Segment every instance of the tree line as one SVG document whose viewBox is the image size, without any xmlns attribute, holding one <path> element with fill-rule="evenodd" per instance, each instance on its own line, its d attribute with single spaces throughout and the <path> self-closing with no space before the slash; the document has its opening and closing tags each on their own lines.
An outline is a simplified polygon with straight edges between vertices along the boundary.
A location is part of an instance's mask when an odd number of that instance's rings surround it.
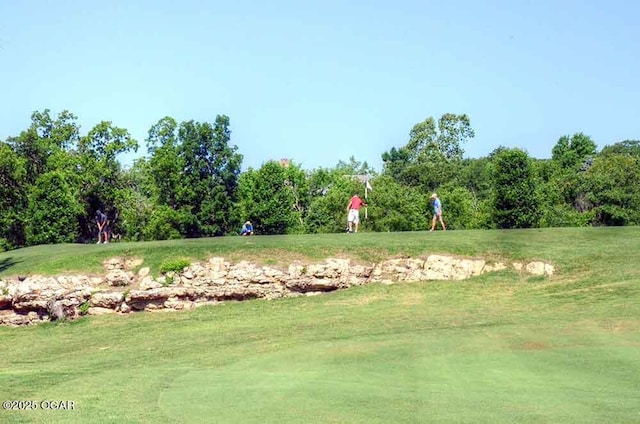
<svg viewBox="0 0 640 424">
<path fill-rule="evenodd" d="M 169 116 L 161 119 L 149 129 L 145 142 L 148 153 L 126 168 L 119 163 L 117 155 L 140 149 L 127 130 L 104 120 L 82 135 L 76 116 L 67 110 L 54 115 L 48 110 L 33 112 L 30 127 L 0 143 L 0 251 L 38 244 L 88 242 L 96 238 L 95 214 L 98 209 L 107 212 L 114 233 L 133 241 L 236 235 L 244 221 L 251 220 L 257 234 L 328 233 L 345 231 L 347 203 L 353 193 L 365 194 L 365 181 L 374 189 L 368 193 L 368 208 L 361 229 L 365 231 L 411 231 L 427 229 L 431 216 L 427 198 L 436 191 L 443 202 L 444 215 L 449 229 L 521 228 L 567 226 L 640 225 L 640 140 L 624 140 L 597 151 L 597 143 L 583 133 L 561 136 L 553 148 L 550 159 L 533 159 L 525 150 L 500 146 L 484 158 L 464 158 L 464 145 L 476 136 L 468 116 L 447 113 L 436 120 L 432 116 L 417 124 L 409 131 L 407 143 L 382 153 L 383 168 L 379 171 L 353 157 L 330 168 L 304 169 L 293 161 L 266 160 L 259 168 L 241 171 L 243 156 L 232 143 L 229 116 L 218 115 L 213 122 L 177 121 Z"/>
</svg>

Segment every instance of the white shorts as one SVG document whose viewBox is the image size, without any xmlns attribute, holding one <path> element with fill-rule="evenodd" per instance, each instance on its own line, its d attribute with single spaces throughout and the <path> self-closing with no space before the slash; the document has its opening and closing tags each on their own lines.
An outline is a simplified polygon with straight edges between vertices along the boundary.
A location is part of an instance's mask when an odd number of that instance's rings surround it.
<svg viewBox="0 0 640 424">
<path fill-rule="evenodd" d="M 359 210 L 355 209 L 350 209 L 348 215 L 348 222 L 352 222 L 356 224 L 360 223 L 359 222 Z"/>
</svg>

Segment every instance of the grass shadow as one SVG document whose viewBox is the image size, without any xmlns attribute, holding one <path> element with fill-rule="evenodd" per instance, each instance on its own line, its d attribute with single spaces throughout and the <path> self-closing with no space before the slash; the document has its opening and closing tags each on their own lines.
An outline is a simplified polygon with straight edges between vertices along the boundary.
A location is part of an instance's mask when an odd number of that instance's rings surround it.
<svg viewBox="0 0 640 424">
<path fill-rule="evenodd" d="M 0 259 L 0 273 L 3 273 L 13 266 L 20 262 L 15 260 L 11 257 L 7 257 L 7 258 Z"/>
</svg>

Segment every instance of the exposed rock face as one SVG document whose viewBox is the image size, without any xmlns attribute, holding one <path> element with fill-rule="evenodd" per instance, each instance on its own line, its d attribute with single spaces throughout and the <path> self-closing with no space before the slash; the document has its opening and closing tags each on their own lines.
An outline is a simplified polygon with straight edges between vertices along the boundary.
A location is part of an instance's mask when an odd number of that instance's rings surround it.
<svg viewBox="0 0 640 424">
<path fill-rule="evenodd" d="M 436 280 L 458 281 L 489 272 L 504 270 L 510 267 L 503 263 L 488 263 L 482 259 L 469 259 L 430 254 L 427 258 L 390 259 L 377 264 L 363 265 L 354 263 L 348 259 L 330 259 L 314 264 L 292 263 L 286 270 L 268 266 L 260 266 L 244 261 L 234 264 L 218 257 L 210 258 L 206 263 L 194 263 L 177 274 L 172 273 L 153 279 L 148 268 L 143 268 L 136 274 L 128 270 L 133 266 L 139 266 L 141 261 L 126 261 L 119 258 L 110 259 L 104 262 L 106 273 L 105 277 L 69 276 L 48 277 L 36 275 L 22 279 L 0 281 L 0 325 L 25 325 L 44 321 L 77 318 L 81 312 L 91 315 L 100 315 L 108 313 L 127 313 L 141 311 L 188 310 L 199 306 L 233 300 L 272 299 L 317 294 L 369 283 L 387 284 Z M 533 275 L 552 276 L 555 271 L 552 265 L 540 262 L 510 264 L 513 269 Z"/>
<path fill-rule="evenodd" d="M 426 260 L 417 258 L 411 259 L 394 259 L 385 261 L 377 265 L 373 271 L 374 281 L 384 280 L 413 282 L 435 280 L 462 280 L 474 276 L 480 275 L 483 271 L 486 262 L 483 260 L 462 259 L 439 255 L 429 255 Z"/>
<path fill-rule="evenodd" d="M 57 320 L 68 319 L 76 319 L 79 315 L 78 306 L 79 304 L 77 298 L 67 298 L 60 300 L 56 300 L 54 297 L 47 302 L 47 310 L 49 314 L 49 319 L 53 321 Z"/>
<path fill-rule="evenodd" d="M 92 307 L 105 308 L 116 309 L 124 300 L 124 296 L 122 292 L 97 292 L 92 295 L 90 299 L 90 304 Z"/>
<path fill-rule="evenodd" d="M 120 269 L 116 269 L 111 271 L 107 274 L 105 278 L 108 284 L 112 286 L 126 286 L 133 282 L 134 278 L 133 273 L 129 272 Z"/>
<path fill-rule="evenodd" d="M 530 274 L 538 276 L 552 276 L 555 270 L 553 266 L 549 264 L 546 264 L 542 262 L 530 262 L 525 267 L 525 271 Z"/>
</svg>

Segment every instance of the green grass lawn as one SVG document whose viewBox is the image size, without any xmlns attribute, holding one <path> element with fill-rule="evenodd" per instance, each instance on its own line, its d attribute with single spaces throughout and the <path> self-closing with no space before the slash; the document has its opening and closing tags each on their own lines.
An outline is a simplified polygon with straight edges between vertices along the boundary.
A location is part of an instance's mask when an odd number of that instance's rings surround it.
<svg viewBox="0 0 640 424">
<path fill-rule="evenodd" d="M 212 255 L 281 265 L 292 258 L 313 261 L 329 256 L 351 257 L 359 261 L 379 260 L 388 256 L 439 253 L 520 260 L 544 260 L 555 264 L 558 273 L 550 278 L 530 277 L 507 270 L 463 281 L 363 286 L 319 296 L 269 301 L 260 300 L 206 307 L 191 312 L 149 313 L 84 318 L 73 323 L 55 323 L 23 328 L 0 328 L 0 400 L 72 400 L 76 409 L 64 411 L 0 411 L 0 422 L 69 423 L 402 423 L 444 422 L 459 423 L 640 423 L 640 266 L 640 228 L 616 228 L 376 234 L 228 238 L 89 246 L 42 246 L 0 254 L 1 276 L 72 271 L 99 272 L 104 258 L 119 255 L 140 257 L 155 270 L 163 260 L 177 256 L 200 260 Z"/>
</svg>

